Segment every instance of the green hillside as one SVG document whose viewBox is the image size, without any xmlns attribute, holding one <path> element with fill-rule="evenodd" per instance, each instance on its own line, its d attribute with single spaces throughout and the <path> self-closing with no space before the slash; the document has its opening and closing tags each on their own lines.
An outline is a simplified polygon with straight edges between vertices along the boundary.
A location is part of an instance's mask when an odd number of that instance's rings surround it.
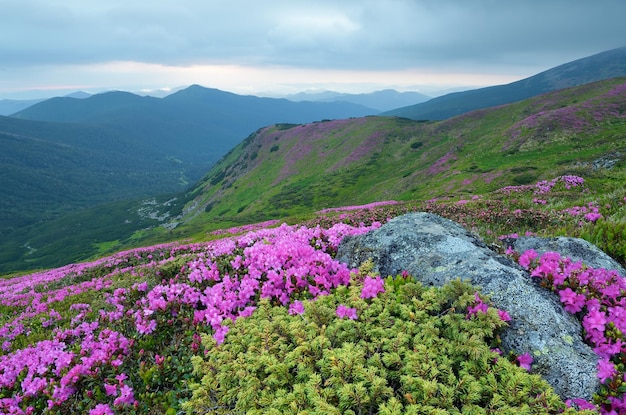
<svg viewBox="0 0 626 415">
<path fill-rule="evenodd" d="M 396 117 L 368 117 L 321 121 L 308 124 L 277 124 L 257 130 L 229 152 L 188 193 L 161 197 L 149 205 L 155 213 L 146 217 L 143 202 L 119 202 L 85 211 L 11 234 L 1 245 L 0 272 L 55 266 L 127 248 L 175 240 L 207 240 L 215 230 L 276 219 L 293 223 L 313 217 L 315 212 L 328 208 L 391 200 L 421 204 L 419 209 L 426 209 L 425 202 L 432 199 L 447 200 L 471 199 L 510 185 L 524 185 L 565 175 L 582 176 L 598 192 L 611 193 L 623 188 L 625 182 L 626 134 L 626 78 L 617 78 L 550 93 L 518 103 L 473 112 L 441 122 L 422 122 Z"/>
<path fill-rule="evenodd" d="M 431 120 L 442 120 L 474 110 L 515 102 L 548 92 L 617 77 L 626 76 L 626 47 L 621 47 L 563 64 L 527 78 L 504 85 L 493 86 L 444 95 L 425 102 L 396 109 L 387 112 L 382 115 L 400 116 L 418 120 L 426 119 Z"/>
<path fill-rule="evenodd" d="M 302 125 L 275 125 L 257 131 L 226 155 L 201 181 L 189 195 L 193 207 L 177 230 L 180 235 L 233 223 L 248 223 L 317 211 L 325 208 L 385 200 L 423 200 L 452 196 L 482 194 L 507 185 L 518 185 L 570 174 L 583 176 L 593 180 L 618 182 L 624 179 L 623 171 L 626 148 L 625 134 L 626 78 L 618 78 L 546 94 L 518 103 L 470 113 L 441 122 L 422 122 L 390 117 L 371 117 L 328 121 Z"/>
<path fill-rule="evenodd" d="M 189 186 L 188 175 L 196 166 L 185 166 L 179 160 L 154 147 L 141 145 L 124 135 L 109 128 L 93 125 L 28 121 L 5 117 L 0 117 L 0 225 L 0 239 L 15 230 L 19 230 L 26 226 L 57 218 L 77 210 L 116 200 L 131 200 L 160 193 L 179 191 Z"/>
</svg>

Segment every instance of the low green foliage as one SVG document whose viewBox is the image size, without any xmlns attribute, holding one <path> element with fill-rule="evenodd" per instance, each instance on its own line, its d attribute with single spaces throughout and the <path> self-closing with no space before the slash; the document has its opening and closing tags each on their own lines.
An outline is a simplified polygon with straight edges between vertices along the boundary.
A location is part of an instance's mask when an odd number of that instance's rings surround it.
<svg viewBox="0 0 626 415">
<path fill-rule="evenodd" d="M 402 277 L 386 281 L 386 292 L 371 300 L 361 300 L 359 284 L 339 288 L 334 294 L 305 303 L 305 313 L 290 315 L 285 307 L 276 307 L 264 300 L 253 315 L 233 324 L 225 342 L 219 346 L 208 336 L 203 338 L 203 345 L 212 352 L 204 357 L 194 356 L 192 361 L 199 383 L 191 385 L 193 397 L 182 405 L 188 414 L 230 414 L 235 413 L 258 414 L 449 414 L 522 413 L 526 414 L 571 413 L 543 379 L 527 372 L 491 349 L 498 344 L 498 331 L 506 324 L 500 320 L 494 308 L 467 319 L 467 308 L 474 300 L 474 288 L 458 281 L 441 288 L 427 288 Z M 355 308 L 359 317 L 355 320 L 339 318 L 335 312 L 339 305 Z"/>
<path fill-rule="evenodd" d="M 585 239 L 597 246 L 605 252 L 623 264 L 626 264 L 626 221 L 605 220 L 607 221 L 599 221 L 592 227 L 585 230 L 581 236 Z"/>
</svg>

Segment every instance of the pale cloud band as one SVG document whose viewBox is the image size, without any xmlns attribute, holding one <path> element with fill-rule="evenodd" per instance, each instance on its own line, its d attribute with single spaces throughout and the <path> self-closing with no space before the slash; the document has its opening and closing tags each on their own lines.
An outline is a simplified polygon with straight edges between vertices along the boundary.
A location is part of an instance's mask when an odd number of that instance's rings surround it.
<svg viewBox="0 0 626 415">
<path fill-rule="evenodd" d="M 623 23 L 626 7 L 624 0 L 573 1 L 567 0 L 530 0 L 514 2 L 489 0 L 362 0 L 326 1 L 235 0 L 231 1 L 203 0 L 98 1 L 92 0 L 3 0 L 0 18 L 0 37 L 12 40 L 0 43 L 0 99 L 8 92 L 44 87 L 84 85 L 98 88 L 157 87 L 195 83 L 242 92 L 278 91 L 308 85 L 342 85 L 343 89 L 386 86 L 405 89 L 420 85 L 488 85 L 512 81 L 569 61 L 626 44 L 626 27 Z"/>
</svg>

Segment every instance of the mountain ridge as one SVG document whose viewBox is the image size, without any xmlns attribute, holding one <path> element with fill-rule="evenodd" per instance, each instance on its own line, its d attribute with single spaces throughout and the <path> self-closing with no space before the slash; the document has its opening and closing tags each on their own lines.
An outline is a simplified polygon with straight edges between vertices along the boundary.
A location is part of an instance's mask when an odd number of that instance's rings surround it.
<svg viewBox="0 0 626 415">
<path fill-rule="evenodd" d="M 227 154 L 190 192 L 190 226 L 229 221 L 240 223 L 260 221 L 348 204 L 362 204 L 385 199 L 408 200 L 478 194 L 511 184 L 523 184 L 561 174 L 598 174 L 604 161 L 610 160 L 606 166 L 624 165 L 626 146 L 618 138 L 625 127 L 626 77 L 608 80 L 552 92 L 516 103 L 472 112 L 443 121 L 427 122 L 378 116 L 295 125 L 275 125 L 258 130 Z"/>
<path fill-rule="evenodd" d="M 385 112 L 380 115 L 400 116 L 418 120 L 440 120 L 478 109 L 511 103 L 547 92 L 620 76 L 626 76 L 626 46 L 624 46 L 566 63 L 527 78 L 504 85 L 499 85 L 466 91 L 457 92 L 434 98 L 426 102 Z"/>
<path fill-rule="evenodd" d="M 57 229 L 53 222 L 47 227 L 46 222 L 107 202 L 136 200 L 145 197 L 183 191 L 203 176 L 210 166 L 251 132 L 265 125 L 286 121 L 306 122 L 320 119 L 368 114 L 375 111 L 354 104 L 318 103 L 294 103 L 284 99 L 245 97 L 197 86 L 185 91 L 180 91 L 162 99 L 118 91 L 94 95 L 86 98 L 58 97 L 34 105 L 12 117 L 0 117 L 0 143 L 3 149 L 0 160 L 0 245 L 5 242 L 11 247 L 7 252 L 24 245 L 22 234 L 37 235 L 29 227 Z M 133 224 L 143 222 L 132 218 Z"/>
<path fill-rule="evenodd" d="M 0 131 L 6 141 L 14 144 L 15 134 L 38 138 L 50 138 L 71 146 L 34 147 L 36 158 L 58 168 L 57 175 L 69 170 L 60 167 L 67 158 L 87 172 L 105 173 L 96 184 L 86 185 L 87 173 L 69 178 L 89 191 L 69 193 L 60 185 L 67 176 L 26 175 L 19 147 L 11 147 L 14 153 L 2 183 L 2 209 L 8 222 L 32 207 L 48 209 L 32 214 L 27 229 L 11 228 L 3 231 L 0 246 L 6 254 L 0 260 L 15 267 L 45 266 L 48 260 L 17 247 L 26 247 L 62 258 L 74 242 L 66 240 L 60 247 L 53 236 L 72 228 L 81 252 L 136 245 L 145 241 L 185 238 L 198 232 L 224 225 L 252 223 L 269 218 L 284 217 L 340 205 L 366 203 L 380 199 L 410 199 L 457 195 L 461 192 L 477 194 L 507 183 L 526 183 L 548 174 L 527 157 L 531 154 L 546 165 L 555 164 L 555 172 L 593 172 L 594 166 L 622 166 L 624 150 L 619 146 L 621 121 L 613 118 L 597 132 L 590 127 L 596 122 L 591 109 L 575 106 L 577 99 L 586 102 L 595 89 L 621 82 L 620 78 L 605 84 L 590 84 L 514 105 L 473 111 L 438 123 L 386 117 L 344 117 L 333 120 L 320 117 L 314 122 L 288 121 L 281 110 L 278 124 L 266 121 L 268 103 L 278 104 L 275 108 L 295 105 L 284 98 L 279 100 L 233 94 L 196 85 L 162 99 L 115 92 L 79 101 L 68 97 L 58 102 L 69 102 L 80 111 L 45 115 L 50 103 L 37 105 L 34 109 L 49 118 L 62 117 L 67 123 L 54 122 L 42 123 L 14 118 L 0 119 Z M 116 148 L 127 138 L 132 145 L 108 152 L 111 162 L 125 165 L 121 170 L 146 188 L 146 179 L 152 186 L 172 182 L 185 189 L 198 180 L 213 189 L 207 194 L 201 186 L 162 198 L 163 202 L 151 203 L 149 218 L 177 218 L 157 228 L 159 220 L 148 225 L 134 213 L 147 208 L 127 203 L 77 213 L 87 206 L 74 204 L 95 189 L 107 190 L 119 184 L 106 171 L 107 157 L 60 155 L 59 150 L 76 151 L 77 143 L 66 142 L 77 132 L 83 143 Z M 165 181 L 157 175 L 132 171 L 143 165 L 131 159 L 141 148 L 150 153 L 149 167 L 161 174 L 170 172 Z M 265 171 L 251 180 L 240 181 L 238 175 L 266 158 L 276 165 L 265 164 Z M 90 222 L 115 227 L 115 221 L 134 224 L 108 233 L 75 225 Z M 46 126 L 33 133 L 1 125 L 8 120 L 32 126 Z M 328 108 L 324 103 L 299 103 L 300 115 L 311 117 L 311 108 Z M 240 103 L 238 114 L 220 112 L 230 99 Z M 193 97 L 193 105 L 177 108 L 176 101 L 185 101 L 185 95 Z M 84 107 L 109 100 L 115 105 L 100 105 L 99 112 Z M 30 190 L 30 199 L 16 202 L 23 191 Z M 624 113 L 620 103 L 609 101 L 617 113 Z M 470 164 L 468 159 L 484 152 L 493 158 L 480 157 Z M 105 222 L 100 219 L 107 210 L 114 212 Z M 536 152 L 543 146 L 549 150 L 544 156 Z M 114 205 L 119 197 L 105 196 Z M 507 138 L 506 146 L 493 140 Z M 242 125 L 245 118 L 256 124 Z M 287 137 L 297 132 L 310 135 Z M 98 234 L 85 243 L 82 238 Z M 141 198 L 144 193 L 135 193 L 132 197 Z M 220 162 L 209 171 L 212 161 Z M 125 152 L 119 157 L 114 156 L 115 151 Z M 149 110 L 158 102 L 158 111 Z M 236 143 L 249 146 L 244 151 Z M 206 134 L 209 126 L 215 134 Z M 563 135 L 555 138 L 553 130 Z M 72 211 L 72 216 L 60 217 Z M 27 141 L 40 144 L 46 141 Z"/>
<path fill-rule="evenodd" d="M 400 107 L 424 102 L 432 98 L 419 92 L 410 91 L 404 92 L 400 92 L 393 89 L 385 89 L 369 93 L 353 94 L 330 91 L 325 91 L 317 93 L 303 92 L 286 96 L 287 99 L 295 101 L 306 101 L 325 102 L 342 101 L 354 103 L 379 110 L 380 112 L 387 111 Z"/>
</svg>

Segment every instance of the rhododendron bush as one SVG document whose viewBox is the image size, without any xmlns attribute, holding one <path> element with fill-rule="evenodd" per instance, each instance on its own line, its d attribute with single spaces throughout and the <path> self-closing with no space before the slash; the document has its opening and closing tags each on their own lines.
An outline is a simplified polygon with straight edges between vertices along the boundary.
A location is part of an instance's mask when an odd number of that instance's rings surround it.
<svg viewBox="0 0 626 415">
<path fill-rule="evenodd" d="M 97 261 L 0 281 L 2 316 L 0 330 L 0 412 L 13 414 L 49 412 L 103 414 L 164 412 L 185 397 L 191 366 L 188 361 L 192 353 L 203 353 L 199 334 L 210 333 L 219 345 L 230 330 L 226 322 L 251 315 L 260 299 L 266 299 L 278 306 L 288 306 L 293 313 L 302 310 L 302 300 L 329 294 L 335 288 L 349 283 L 351 270 L 332 258 L 343 236 L 364 233 L 381 225 L 357 226 L 338 224 L 329 228 L 286 226 L 249 232 L 239 237 L 227 238 L 203 244 L 181 245 L 172 244 L 125 252 Z M 373 279 L 364 293 L 367 298 L 382 291 L 380 280 Z M 347 309 L 346 316 L 353 319 L 353 311 Z"/>
<path fill-rule="evenodd" d="M 597 375 L 603 386 L 594 400 L 603 414 L 626 413 L 626 345 L 623 334 L 626 329 L 626 279 L 616 272 L 600 268 L 596 269 L 585 266 L 582 262 L 575 262 L 555 252 L 547 252 L 540 256 L 533 250 L 529 250 L 519 255 L 515 254 L 520 264 L 531 272 L 531 277 L 539 278 L 541 285 L 556 292 L 564 306 L 565 310 L 575 315 L 581 320 L 584 331 L 584 337 L 599 357 Z M 590 405 L 579 400 L 575 403 L 587 407 Z"/>
</svg>

